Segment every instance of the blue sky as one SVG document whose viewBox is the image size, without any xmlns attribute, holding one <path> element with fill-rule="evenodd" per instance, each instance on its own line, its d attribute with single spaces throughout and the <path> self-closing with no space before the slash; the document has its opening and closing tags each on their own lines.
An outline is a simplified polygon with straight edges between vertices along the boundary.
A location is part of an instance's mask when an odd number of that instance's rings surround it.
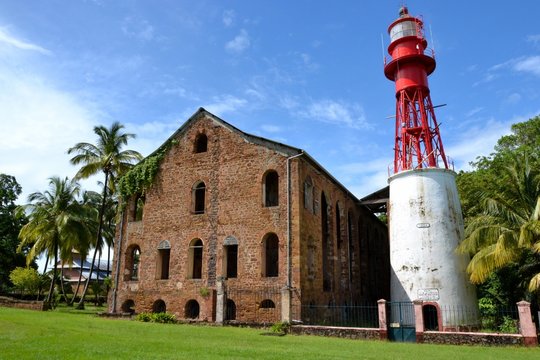
<svg viewBox="0 0 540 360">
<path fill-rule="evenodd" d="M 66 150 L 79 141 L 94 141 L 92 127 L 119 121 L 139 137 L 128 146 L 147 156 L 201 106 L 246 132 L 305 149 L 359 198 L 386 185 L 388 167 L 393 158 L 393 114 L 395 110 L 394 85 L 384 77 L 381 40 L 383 34 L 385 50 L 388 45 L 387 26 L 394 20 L 403 1 L 254 1 L 111 1 L 105 0 L 37 1 L 3 0 L 0 4 L 0 172 L 14 175 L 23 187 L 22 204 L 30 192 L 46 190 L 48 176 L 73 176 L 77 169 L 70 165 Z M 433 104 L 449 104 L 436 110 L 446 154 L 453 158 L 457 169 L 467 169 L 468 162 L 491 152 L 498 137 L 508 132 L 511 124 L 540 114 L 540 53 L 539 2 L 531 0 L 509 4 L 490 1 L 415 1 L 406 1 L 412 15 L 423 15 L 430 48 L 435 46 L 437 68 L 429 80 Z M 96 188 L 97 177 L 84 183 L 87 188 Z"/>
</svg>

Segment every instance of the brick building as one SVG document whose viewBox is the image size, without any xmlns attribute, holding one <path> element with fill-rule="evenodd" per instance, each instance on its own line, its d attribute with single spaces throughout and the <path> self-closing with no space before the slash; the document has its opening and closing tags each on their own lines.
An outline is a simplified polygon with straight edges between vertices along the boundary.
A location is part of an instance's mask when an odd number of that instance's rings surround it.
<svg viewBox="0 0 540 360">
<path fill-rule="evenodd" d="M 303 150 L 245 133 L 201 108 L 171 136 L 172 144 L 168 149 L 153 184 L 143 196 L 134 196 L 127 206 L 117 232 L 117 246 L 113 269 L 116 285 L 110 295 L 110 312 L 169 311 L 179 318 L 212 321 L 235 320 L 245 322 L 269 322 L 302 319 L 305 307 L 321 305 L 351 305 L 389 297 L 388 235 L 386 227 L 350 192 Z"/>
</svg>

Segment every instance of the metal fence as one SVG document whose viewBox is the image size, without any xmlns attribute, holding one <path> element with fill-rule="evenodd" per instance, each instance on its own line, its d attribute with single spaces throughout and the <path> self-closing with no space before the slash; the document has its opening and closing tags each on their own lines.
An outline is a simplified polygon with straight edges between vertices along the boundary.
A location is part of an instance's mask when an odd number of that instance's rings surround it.
<svg viewBox="0 0 540 360">
<path fill-rule="evenodd" d="M 341 306 L 335 305 L 303 305 L 299 306 L 301 312 L 293 311 L 293 318 L 301 320 L 303 324 L 310 325 L 338 326 L 345 327 L 353 327 L 378 328 L 378 308 L 377 304 L 365 304 L 361 305 L 345 305 Z"/>
<path fill-rule="evenodd" d="M 426 306 L 423 307 L 423 313 L 424 327 L 426 331 L 443 329 L 447 331 L 484 332 L 518 333 L 518 326 L 519 316 L 517 306 L 495 306 L 487 308 L 481 307 L 480 309 L 456 305 L 457 306 L 444 306 L 440 308 L 440 317 L 434 307 Z"/>
</svg>

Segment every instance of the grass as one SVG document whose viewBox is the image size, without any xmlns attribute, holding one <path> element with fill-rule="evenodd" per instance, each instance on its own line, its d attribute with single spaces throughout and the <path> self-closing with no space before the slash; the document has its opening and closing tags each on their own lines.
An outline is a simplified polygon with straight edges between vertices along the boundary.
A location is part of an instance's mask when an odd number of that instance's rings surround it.
<svg viewBox="0 0 540 360">
<path fill-rule="evenodd" d="M 275 359 L 431 359 L 498 359 L 540 359 L 540 348 L 450 346 L 440 345 L 392 343 L 387 342 L 354 340 L 308 336 L 261 336 L 261 330 L 243 328 L 185 325 L 169 325 L 100 318 L 86 314 L 67 309 L 57 311 L 41 312 L 0 307 L 0 359 Z"/>
</svg>

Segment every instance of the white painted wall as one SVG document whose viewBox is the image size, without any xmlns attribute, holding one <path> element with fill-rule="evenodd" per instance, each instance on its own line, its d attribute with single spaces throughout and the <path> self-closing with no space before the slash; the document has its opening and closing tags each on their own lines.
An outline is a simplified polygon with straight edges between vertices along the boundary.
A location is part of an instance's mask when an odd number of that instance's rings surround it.
<svg viewBox="0 0 540 360">
<path fill-rule="evenodd" d="M 390 191 L 389 208 L 389 219 L 391 275 L 391 301 L 411 301 L 419 299 L 438 303 L 442 309 L 451 308 L 474 310 L 472 315 L 465 315 L 465 319 L 452 316 L 443 316 L 443 326 L 476 324 L 476 316 L 474 312 L 477 307 L 476 290 L 469 282 L 466 272 L 469 257 L 455 253 L 455 249 L 463 237 L 463 219 L 453 171 L 443 169 L 429 168 L 398 173 L 389 178 Z M 450 315 L 444 311 L 444 315 Z"/>
</svg>

